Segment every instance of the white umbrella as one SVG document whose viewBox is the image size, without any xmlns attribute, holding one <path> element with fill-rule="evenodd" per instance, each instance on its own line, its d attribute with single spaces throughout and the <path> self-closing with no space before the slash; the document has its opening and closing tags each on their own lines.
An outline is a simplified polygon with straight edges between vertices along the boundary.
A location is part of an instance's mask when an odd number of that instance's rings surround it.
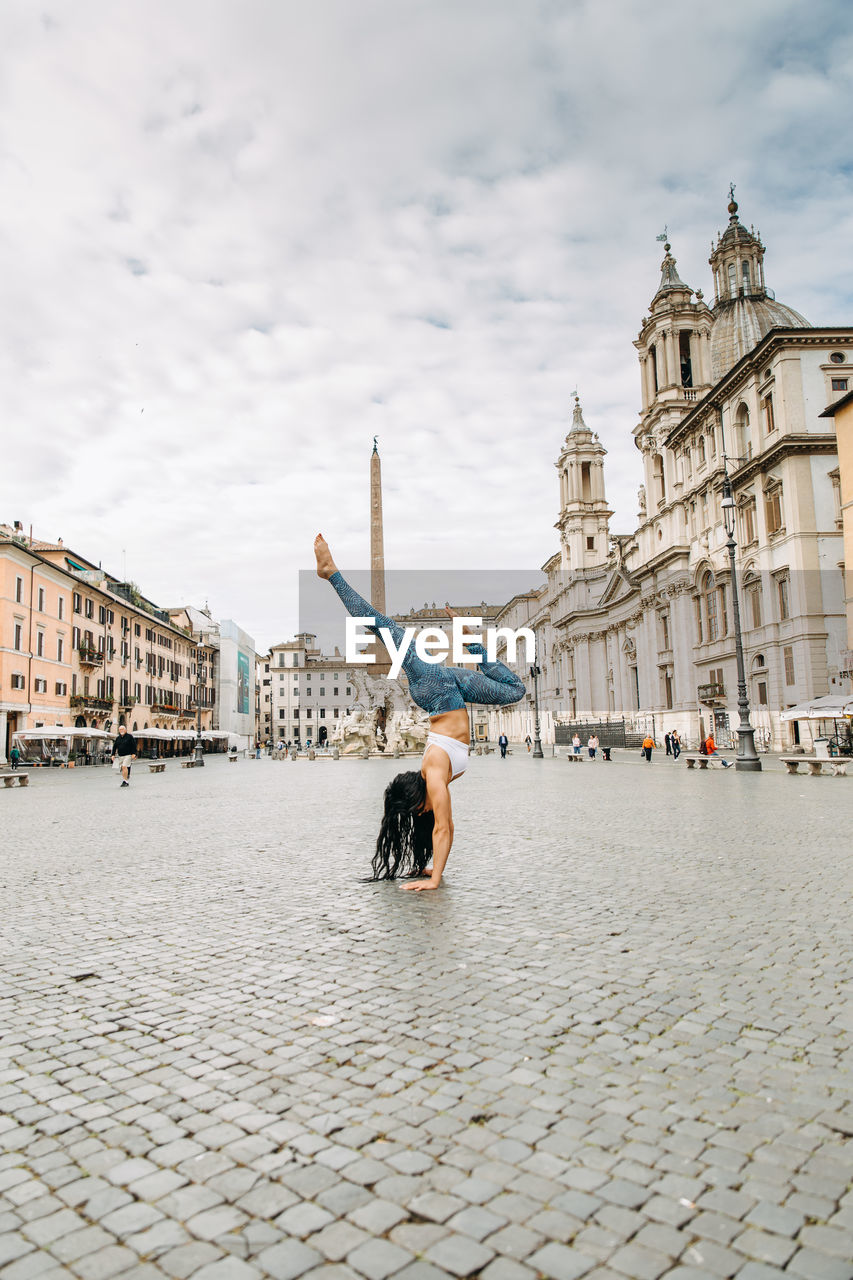
<svg viewBox="0 0 853 1280">
<path fill-rule="evenodd" d="M 850 695 L 839 694 L 835 695 L 827 695 L 806 701 L 787 710 L 781 714 L 781 721 L 836 719 L 853 715 L 853 699 Z"/>
<path fill-rule="evenodd" d="M 29 740 L 69 738 L 103 738 L 110 739 L 112 735 L 102 730 L 86 727 L 62 727 L 58 726 L 52 729 L 43 728 L 39 729 L 16 731 L 13 736 L 24 741 Z"/>
</svg>

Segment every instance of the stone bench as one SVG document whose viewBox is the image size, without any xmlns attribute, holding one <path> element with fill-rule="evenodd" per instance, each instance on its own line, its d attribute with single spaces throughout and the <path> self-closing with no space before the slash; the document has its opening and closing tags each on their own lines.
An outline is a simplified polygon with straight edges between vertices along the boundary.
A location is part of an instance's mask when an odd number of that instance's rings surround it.
<svg viewBox="0 0 853 1280">
<path fill-rule="evenodd" d="M 582 762 L 585 757 L 581 754 L 575 754 L 573 750 L 570 749 L 566 757 L 569 762 Z"/>
<path fill-rule="evenodd" d="M 194 768 L 197 762 L 193 759 L 187 759 L 185 760 L 181 760 L 181 768 Z"/>
<path fill-rule="evenodd" d="M 825 766 L 832 776 L 846 776 L 848 760 L 834 757 L 816 757 L 801 755 L 795 756 L 783 756 L 779 758 L 789 774 L 799 774 L 799 765 L 804 764 L 808 766 L 810 776 L 821 776 Z"/>
<path fill-rule="evenodd" d="M 148 767 L 150 772 L 155 773 L 163 772 L 165 769 L 165 762 L 160 762 L 158 763 L 149 763 Z"/>
<path fill-rule="evenodd" d="M 16 785 L 26 787 L 29 782 L 29 775 L 25 773 L 13 772 L 0 775 L 6 789 Z"/>
<path fill-rule="evenodd" d="M 694 753 L 682 752 L 681 754 L 687 765 L 688 769 L 693 769 L 697 763 L 702 770 L 707 769 L 710 764 L 716 763 L 723 767 L 722 757 L 717 757 L 705 755 L 700 753 Z"/>
</svg>

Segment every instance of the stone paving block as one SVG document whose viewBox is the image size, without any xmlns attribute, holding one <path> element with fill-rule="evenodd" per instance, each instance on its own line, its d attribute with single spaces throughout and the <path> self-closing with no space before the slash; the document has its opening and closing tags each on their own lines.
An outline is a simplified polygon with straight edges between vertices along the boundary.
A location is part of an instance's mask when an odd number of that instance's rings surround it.
<svg viewBox="0 0 853 1280">
<path fill-rule="evenodd" d="M 196 1280 L 258 1280 L 262 1273 L 255 1266 L 235 1257 L 227 1257 L 204 1265 L 195 1274 Z"/>
<path fill-rule="evenodd" d="M 30 1222 L 42 1217 L 51 1216 L 66 1207 L 61 1200 L 43 1190 L 43 1194 L 27 1200 L 15 1208 L 20 1221 Z"/>
<path fill-rule="evenodd" d="M 73 1263 L 73 1271 L 83 1280 L 109 1280 L 127 1270 L 138 1262 L 137 1256 L 129 1249 L 119 1245 L 111 1245 L 85 1256 Z"/>
<path fill-rule="evenodd" d="M 170 1250 L 158 1259 L 158 1266 L 166 1274 L 177 1280 L 186 1280 L 203 1267 L 222 1257 L 222 1252 L 216 1246 L 206 1242 L 194 1241 Z"/>
<path fill-rule="evenodd" d="M 722 1215 L 710 1212 L 703 1212 L 691 1217 L 688 1230 L 691 1234 L 723 1245 L 727 1244 L 743 1231 L 743 1222 Z"/>
<path fill-rule="evenodd" d="M 254 1261 L 255 1266 L 264 1274 L 271 1276 L 275 1280 L 293 1280 L 316 1267 L 322 1262 L 322 1257 L 317 1251 L 298 1241 L 286 1240 L 258 1254 Z"/>
<path fill-rule="evenodd" d="M 43 1277 L 51 1276 L 61 1269 L 61 1265 L 51 1254 L 43 1250 L 35 1250 L 8 1263 L 3 1270 L 3 1280 L 39 1280 Z"/>
<path fill-rule="evenodd" d="M 376 1198 L 372 1198 L 357 1207 L 348 1215 L 352 1223 L 372 1235 L 382 1235 L 394 1226 L 409 1217 L 408 1211 L 401 1206 L 392 1202 Z"/>
<path fill-rule="evenodd" d="M 146 1229 L 163 1218 L 163 1214 L 154 1207 L 138 1201 L 134 1201 L 108 1214 L 101 1219 L 101 1226 L 116 1236 L 124 1236 L 136 1233 Z"/>
<path fill-rule="evenodd" d="M 407 1250 L 413 1255 L 418 1256 L 424 1255 L 427 1249 L 450 1233 L 450 1228 L 434 1223 L 403 1222 L 392 1228 L 387 1237 L 394 1243 Z"/>
<path fill-rule="evenodd" d="M 681 1258 L 682 1264 L 696 1266 L 709 1273 L 723 1277 L 733 1276 L 741 1270 L 744 1264 L 743 1254 L 709 1240 L 695 1242 L 686 1248 Z"/>
<path fill-rule="evenodd" d="M 425 1256 L 428 1261 L 454 1276 L 465 1277 L 481 1271 L 494 1256 L 492 1249 L 474 1241 L 465 1236 L 454 1233 L 444 1237 L 426 1250 Z"/>
<path fill-rule="evenodd" d="M 345 1221 L 332 1221 L 328 1225 L 311 1236 L 307 1243 L 326 1258 L 336 1262 L 341 1260 L 351 1251 L 368 1240 L 368 1235 L 353 1224 Z"/>
<path fill-rule="evenodd" d="M 853 1262 L 818 1253 L 810 1249 L 803 1248 L 798 1250 L 786 1267 L 786 1275 L 791 1275 L 807 1280 L 853 1280 Z"/>
<path fill-rule="evenodd" d="M 737 1273 L 737 1280 L 778 1280 L 783 1273 L 780 1269 L 758 1261 L 749 1261 Z"/>
<path fill-rule="evenodd" d="M 482 1280 L 534 1280 L 535 1273 L 528 1268 L 510 1258 L 495 1258 L 480 1274 Z"/>
<path fill-rule="evenodd" d="M 178 1220 L 183 1221 L 223 1203 L 223 1196 L 203 1186 L 189 1184 L 169 1193 L 156 1202 L 156 1207 L 165 1214 Z"/>
<path fill-rule="evenodd" d="M 410 1252 L 387 1240 L 379 1239 L 369 1239 L 348 1253 L 346 1257 L 346 1264 L 360 1275 L 366 1276 L 370 1280 L 385 1280 L 389 1276 L 399 1271 L 414 1260 Z"/>
<path fill-rule="evenodd" d="M 83 1223 L 77 1213 L 70 1209 L 63 1207 L 57 1211 L 24 1223 L 21 1228 L 21 1234 L 38 1246 L 46 1246 L 63 1236 L 79 1229 Z"/>
<path fill-rule="evenodd" d="M 133 1197 L 126 1191 L 117 1187 L 107 1187 L 102 1190 L 96 1190 L 92 1196 L 82 1201 L 82 1210 L 88 1218 L 97 1221 L 125 1206 L 133 1203 Z M 101 1180 L 92 1179 L 93 1184 Z"/>
<path fill-rule="evenodd" d="M 732 1241 L 732 1247 L 750 1258 L 780 1267 L 784 1266 L 796 1250 L 796 1245 L 790 1238 L 776 1235 L 769 1232 L 749 1228 Z"/>
<path fill-rule="evenodd" d="M 8 1232 L 0 1237 L 0 1268 L 20 1257 L 33 1251 L 35 1245 L 16 1232 Z"/>
<path fill-rule="evenodd" d="M 275 1225 L 289 1236 L 303 1238 L 321 1229 L 334 1220 L 333 1215 L 326 1210 L 311 1202 L 300 1202 L 286 1210 L 275 1219 Z"/>
<path fill-rule="evenodd" d="M 577 1280 L 592 1270 L 596 1264 L 595 1260 L 566 1245 L 555 1243 L 549 1243 L 529 1257 L 527 1264 L 536 1272 L 546 1276 L 553 1280 Z"/>
<path fill-rule="evenodd" d="M 608 1260 L 608 1267 L 623 1274 L 633 1280 L 656 1280 L 671 1268 L 671 1258 L 667 1255 L 647 1248 L 635 1242 L 631 1242 L 613 1253 Z"/>
<path fill-rule="evenodd" d="M 797 1241 L 805 1248 L 845 1260 L 850 1260 L 853 1253 L 850 1234 L 835 1227 L 824 1225 L 807 1225 L 802 1229 Z"/>
<path fill-rule="evenodd" d="M 358 1208 L 376 1199 L 369 1190 L 356 1184 L 342 1182 L 317 1195 L 316 1202 L 336 1216 L 350 1215 Z"/>
<path fill-rule="evenodd" d="M 56 1259 L 64 1264 L 73 1264 L 79 1258 L 115 1243 L 115 1237 L 98 1226 L 82 1226 L 78 1230 L 62 1236 L 51 1244 L 50 1252 Z"/>
<path fill-rule="evenodd" d="M 159 1171 L 157 1165 L 146 1159 L 134 1158 L 115 1165 L 106 1172 L 106 1180 L 118 1186 L 128 1186 L 138 1179 Z"/>
<path fill-rule="evenodd" d="M 299 1203 L 299 1198 L 291 1191 L 280 1184 L 271 1182 L 265 1182 L 255 1187 L 236 1201 L 236 1206 L 251 1217 L 274 1219 L 287 1208 Z"/>
<path fill-rule="evenodd" d="M 165 1253 L 190 1242 L 191 1238 L 188 1232 L 181 1224 L 165 1218 L 144 1231 L 125 1237 L 123 1242 L 141 1257 L 152 1259 L 158 1259 Z"/>
<path fill-rule="evenodd" d="M 452 1215 L 466 1208 L 465 1202 L 456 1196 L 431 1192 L 416 1196 L 410 1200 L 408 1206 L 411 1213 L 423 1218 L 440 1223 L 447 1221 Z"/>
</svg>

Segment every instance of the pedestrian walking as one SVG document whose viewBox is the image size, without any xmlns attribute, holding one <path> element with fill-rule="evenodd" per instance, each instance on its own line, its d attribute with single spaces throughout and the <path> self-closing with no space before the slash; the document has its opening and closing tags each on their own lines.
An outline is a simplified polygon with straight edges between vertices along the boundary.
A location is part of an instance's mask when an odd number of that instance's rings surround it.
<svg viewBox="0 0 853 1280">
<path fill-rule="evenodd" d="M 724 759 L 720 754 L 717 748 L 713 735 L 709 732 L 704 744 L 705 749 L 704 754 L 710 757 L 717 756 L 725 769 L 731 767 L 731 763 Z"/>
<path fill-rule="evenodd" d="M 505 733 L 501 733 L 498 740 L 498 744 L 500 748 L 501 759 L 506 758 L 508 743 L 508 738 Z"/>
<path fill-rule="evenodd" d="M 665 753 L 667 756 L 672 754 L 671 741 L 671 736 L 668 732 L 664 737 L 665 747 Z"/>
<path fill-rule="evenodd" d="M 113 744 L 112 753 L 112 767 L 114 771 L 120 771 L 122 779 L 121 787 L 128 787 L 132 763 L 137 757 L 137 746 L 135 738 L 128 732 L 125 725 L 119 725 L 118 734 Z"/>
<path fill-rule="evenodd" d="M 642 752 L 644 755 L 647 762 L 651 762 L 652 758 L 652 752 L 655 745 L 653 738 L 649 735 L 647 735 L 642 744 Z"/>
<path fill-rule="evenodd" d="M 670 732 L 670 738 L 673 756 L 674 760 L 677 760 L 681 751 L 681 743 L 680 736 L 677 730 Z"/>
<path fill-rule="evenodd" d="M 595 759 L 599 744 L 599 740 L 596 734 L 592 733 L 589 738 L 587 746 L 588 748 L 588 754 L 590 759 Z"/>
<path fill-rule="evenodd" d="M 581 739 L 577 732 L 575 732 L 572 741 L 573 754 L 577 755 L 581 755 Z"/>
<path fill-rule="evenodd" d="M 17 745 L 12 745 L 9 755 L 11 768 L 14 772 L 18 767 L 21 755 L 20 751 Z"/>
<path fill-rule="evenodd" d="M 527 748 L 528 754 L 531 750 L 532 744 L 532 740 L 529 734 L 525 738 L 525 743 Z"/>
</svg>

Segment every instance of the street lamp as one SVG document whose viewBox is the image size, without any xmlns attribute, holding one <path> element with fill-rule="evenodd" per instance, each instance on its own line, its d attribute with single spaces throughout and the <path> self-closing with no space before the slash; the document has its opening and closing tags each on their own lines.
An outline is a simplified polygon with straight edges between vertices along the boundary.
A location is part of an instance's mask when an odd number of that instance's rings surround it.
<svg viewBox="0 0 853 1280">
<path fill-rule="evenodd" d="M 469 749 L 472 753 L 476 746 L 474 725 L 473 712 L 473 704 L 469 704 L 469 716 L 470 738 Z"/>
<path fill-rule="evenodd" d="M 738 684 L 738 705 L 740 720 L 737 732 L 738 738 L 736 768 L 742 771 L 761 771 L 762 765 L 755 748 L 754 730 L 750 723 L 750 710 L 748 701 L 735 563 L 736 545 L 734 535 L 736 519 L 736 505 L 729 477 L 726 472 L 723 484 L 723 495 L 721 503 L 725 528 L 728 536 L 727 545 L 730 562 L 732 601 L 735 636 Z"/>
<path fill-rule="evenodd" d="M 200 680 L 201 678 L 201 664 L 197 661 L 197 668 L 196 677 L 197 681 L 196 690 L 197 718 L 197 736 L 194 748 L 194 763 L 196 767 L 204 767 L 205 763 L 203 755 L 203 749 L 201 733 L 202 729 L 201 715 L 202 709 L 202 696 Z"/>
<path fill-rule="evenodd" d="M 535 659 L 534 664 L 530 666 L 530 673 L 534 686 L 534 741 L 532 753 L 532 758 L 544 758 L 540 736 L 539 698 L 538 693 L 538 678 L 542 671 Z M 538 643 L 538 635 L 534 638 Z"/>
</svg>

